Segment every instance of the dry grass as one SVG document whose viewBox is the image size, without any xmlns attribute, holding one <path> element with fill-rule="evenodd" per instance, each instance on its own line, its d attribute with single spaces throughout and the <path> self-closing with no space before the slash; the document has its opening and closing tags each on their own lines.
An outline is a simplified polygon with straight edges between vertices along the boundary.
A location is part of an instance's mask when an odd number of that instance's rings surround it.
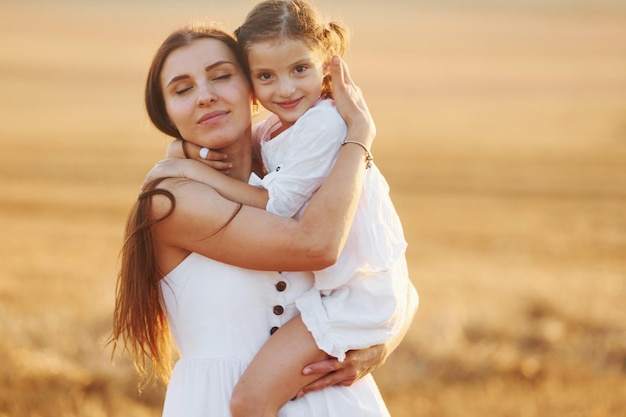
<svg viewBox="0 0 626 417">
<path fill-rule="evenodd" d="M 380 129 L 375 155 L 389 182 L 409 240 L 409 265 L 421 298 L 421 309 L 405 342 L 376 376 L 394 416 L 570 416 L 619 417 L 626 406 L 626 13 L 595 8 L 499 9 L 461 7 L 418 9 L 400 1 L 381 10 L 346 2 L 318 3 L 342 14 L 355 33 L 350 58 L 354 75 L 367 94 Z M 112 6 L 3 4 L 0 25 L 3 56 L 0 66 L 0 249 L 0 357 L 0 416 L 159 416 L 163 389 L 148 389 L 139 397 L 134 372 L 124 358 L 111 365 L 104 343 L 109 330 L 118 253 L 124 220 L 144 173 L 163 154 L 166 141 L 148 126 L 141 102 L 144 75 L 152 53 L 165 34 L 191 16 L 202 16 L 212 11 L 196 4 L 175 13 L 166 5 L 118 4 Z M 222 13 L 236 23 L 249 4 L 245 2 Z"/>
</svg>

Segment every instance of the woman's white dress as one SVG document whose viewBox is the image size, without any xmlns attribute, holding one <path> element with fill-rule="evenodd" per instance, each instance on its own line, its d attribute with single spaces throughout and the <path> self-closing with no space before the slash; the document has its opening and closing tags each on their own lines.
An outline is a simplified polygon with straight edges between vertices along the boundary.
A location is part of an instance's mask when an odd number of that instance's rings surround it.
<svg viewBox="0 0 626 417">
<path fill-rule="evenodd" d="M 230 417 L 229 404 L 232 390 L 254 356 L 270 336 L 272 328 L 279 327 L 297 314 L 294 300 L 313 286 L 312 273 L 284 274 L 247 270 L 215 261 L 197 254 L 191 254 L 161 281 L 164 302 L 170 327 L 181 357 L 176 364 L 167 390 L 163 413 L 163 417 Z M 349 387 L 331 387 L 321 391 L 309 393 L 302 398 L 289 402 L 280 410 L 279 417 L 359 417 L 390 416 L 372 377 L 368 376 Z"/>
</svg>

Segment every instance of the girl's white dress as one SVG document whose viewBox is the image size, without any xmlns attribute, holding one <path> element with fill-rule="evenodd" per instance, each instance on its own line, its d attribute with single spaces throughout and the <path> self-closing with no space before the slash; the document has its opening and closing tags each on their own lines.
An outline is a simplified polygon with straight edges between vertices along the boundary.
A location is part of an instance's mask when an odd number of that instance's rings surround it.
<svg viewBox="0 0 626 417">
<path fill-rule="evenodd" d="M 230 417 L 229 402 L 233 388 L 254 356 L 270 336 L 272 328 L 280 326 L 298 313 L 294 301 L 313 286 L 312 273 L 293 273 L 282 275 L 276 272 L 253 271 L 217 262 L 197 254 L 191 254 L 161 281 L 164 305 L 172 333 L 182 357 L 176 364 L 167 390 L 163 413 L 163 417 Z M 331 387 L 321 391 L 309 393 L 302 398 L 289 402 L 280 410 L 279 417 L 380 417 L 389 415 L 372 376 L 367 376 L 350 387 Z"/>
<path fill-rule="evenodd" d="M 405 255 L 407 245 L 400 220 L 389 195 L 389 185 L 374 163 L 367 171 L 361 196 L 347 241 L 335 265 L 315 273 L 315 286 L 296 301 L 304 323 L 312 334 L 318 347 L 330 355 L 343 361 L 346 351 L 368 347 L 385 342 L 400 329 L 408 308 L 412 315 L 417 307 L 418 294 L 409 278 Z M 272 133 L 282 126 L 276 115 L 271 115 L 263 122 L 255 127 L 255 136 L 260 142 L 261 154 L 267 173 L 262 180 L 253 174 L 250 183 L 268 190 L 269 198 L 266 210 L 285 217 L 300 217 L 312 195 L 325 181 L 335 162 L 347 133 L 347 127 L 331 100 L 321 100 L 298 119 L 295 124 L 272 138 Z"/>
</svg>

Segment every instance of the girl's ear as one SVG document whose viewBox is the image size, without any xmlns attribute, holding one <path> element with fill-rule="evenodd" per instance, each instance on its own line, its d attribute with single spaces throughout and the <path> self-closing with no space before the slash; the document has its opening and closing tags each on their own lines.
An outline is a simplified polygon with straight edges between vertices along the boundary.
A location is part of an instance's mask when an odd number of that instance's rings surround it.
<svg viewBox="0 0 626 417">
<path fill-rule="evenodd" d="M 332 82 L 330 72 L 330 66 L 332 59 L 334 55 L 334 50 L 331 48 L 328 52 L 323 55 L 323 69 L 322 92 L 322 96 L 328 97 L 332 97 Z"/>
<path fill-rule="evenodd" d="M 334 48 L 330 48 L 330 49 L 326 54 L 324 58 L 324 59 L 323 69 L 326 76 L 330 73 L 330 66 L 332 59 L 335 54 Z"/>
<path fill-rule="evenodd" d="M 330 74 L 330 68 L 331 60 L 329 59 L 325 61 L 323 65 L 323 71 L 325 76 Z"/>
</svg>

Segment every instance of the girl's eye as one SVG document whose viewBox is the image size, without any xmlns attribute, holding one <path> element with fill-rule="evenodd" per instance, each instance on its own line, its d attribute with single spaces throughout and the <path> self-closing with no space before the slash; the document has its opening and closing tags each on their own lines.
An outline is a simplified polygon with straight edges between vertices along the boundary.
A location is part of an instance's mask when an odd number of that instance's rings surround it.
<svg viewBox="0 0 626 417">
<path fill-rule="evenodd" d="M 259 80 L 266 81 L 270 79 L 271 79 L 271 75 L 268 73 L 261 73 L 257 76 Z"/>
<path fill-rule="evenodd" d="M 300 66 L 296 66 L 294 70 L 297 73 L 301 73 L 305 71 L 306 71 L 307 67 L 304 65 L 298 65 Z"/>
</svg>

